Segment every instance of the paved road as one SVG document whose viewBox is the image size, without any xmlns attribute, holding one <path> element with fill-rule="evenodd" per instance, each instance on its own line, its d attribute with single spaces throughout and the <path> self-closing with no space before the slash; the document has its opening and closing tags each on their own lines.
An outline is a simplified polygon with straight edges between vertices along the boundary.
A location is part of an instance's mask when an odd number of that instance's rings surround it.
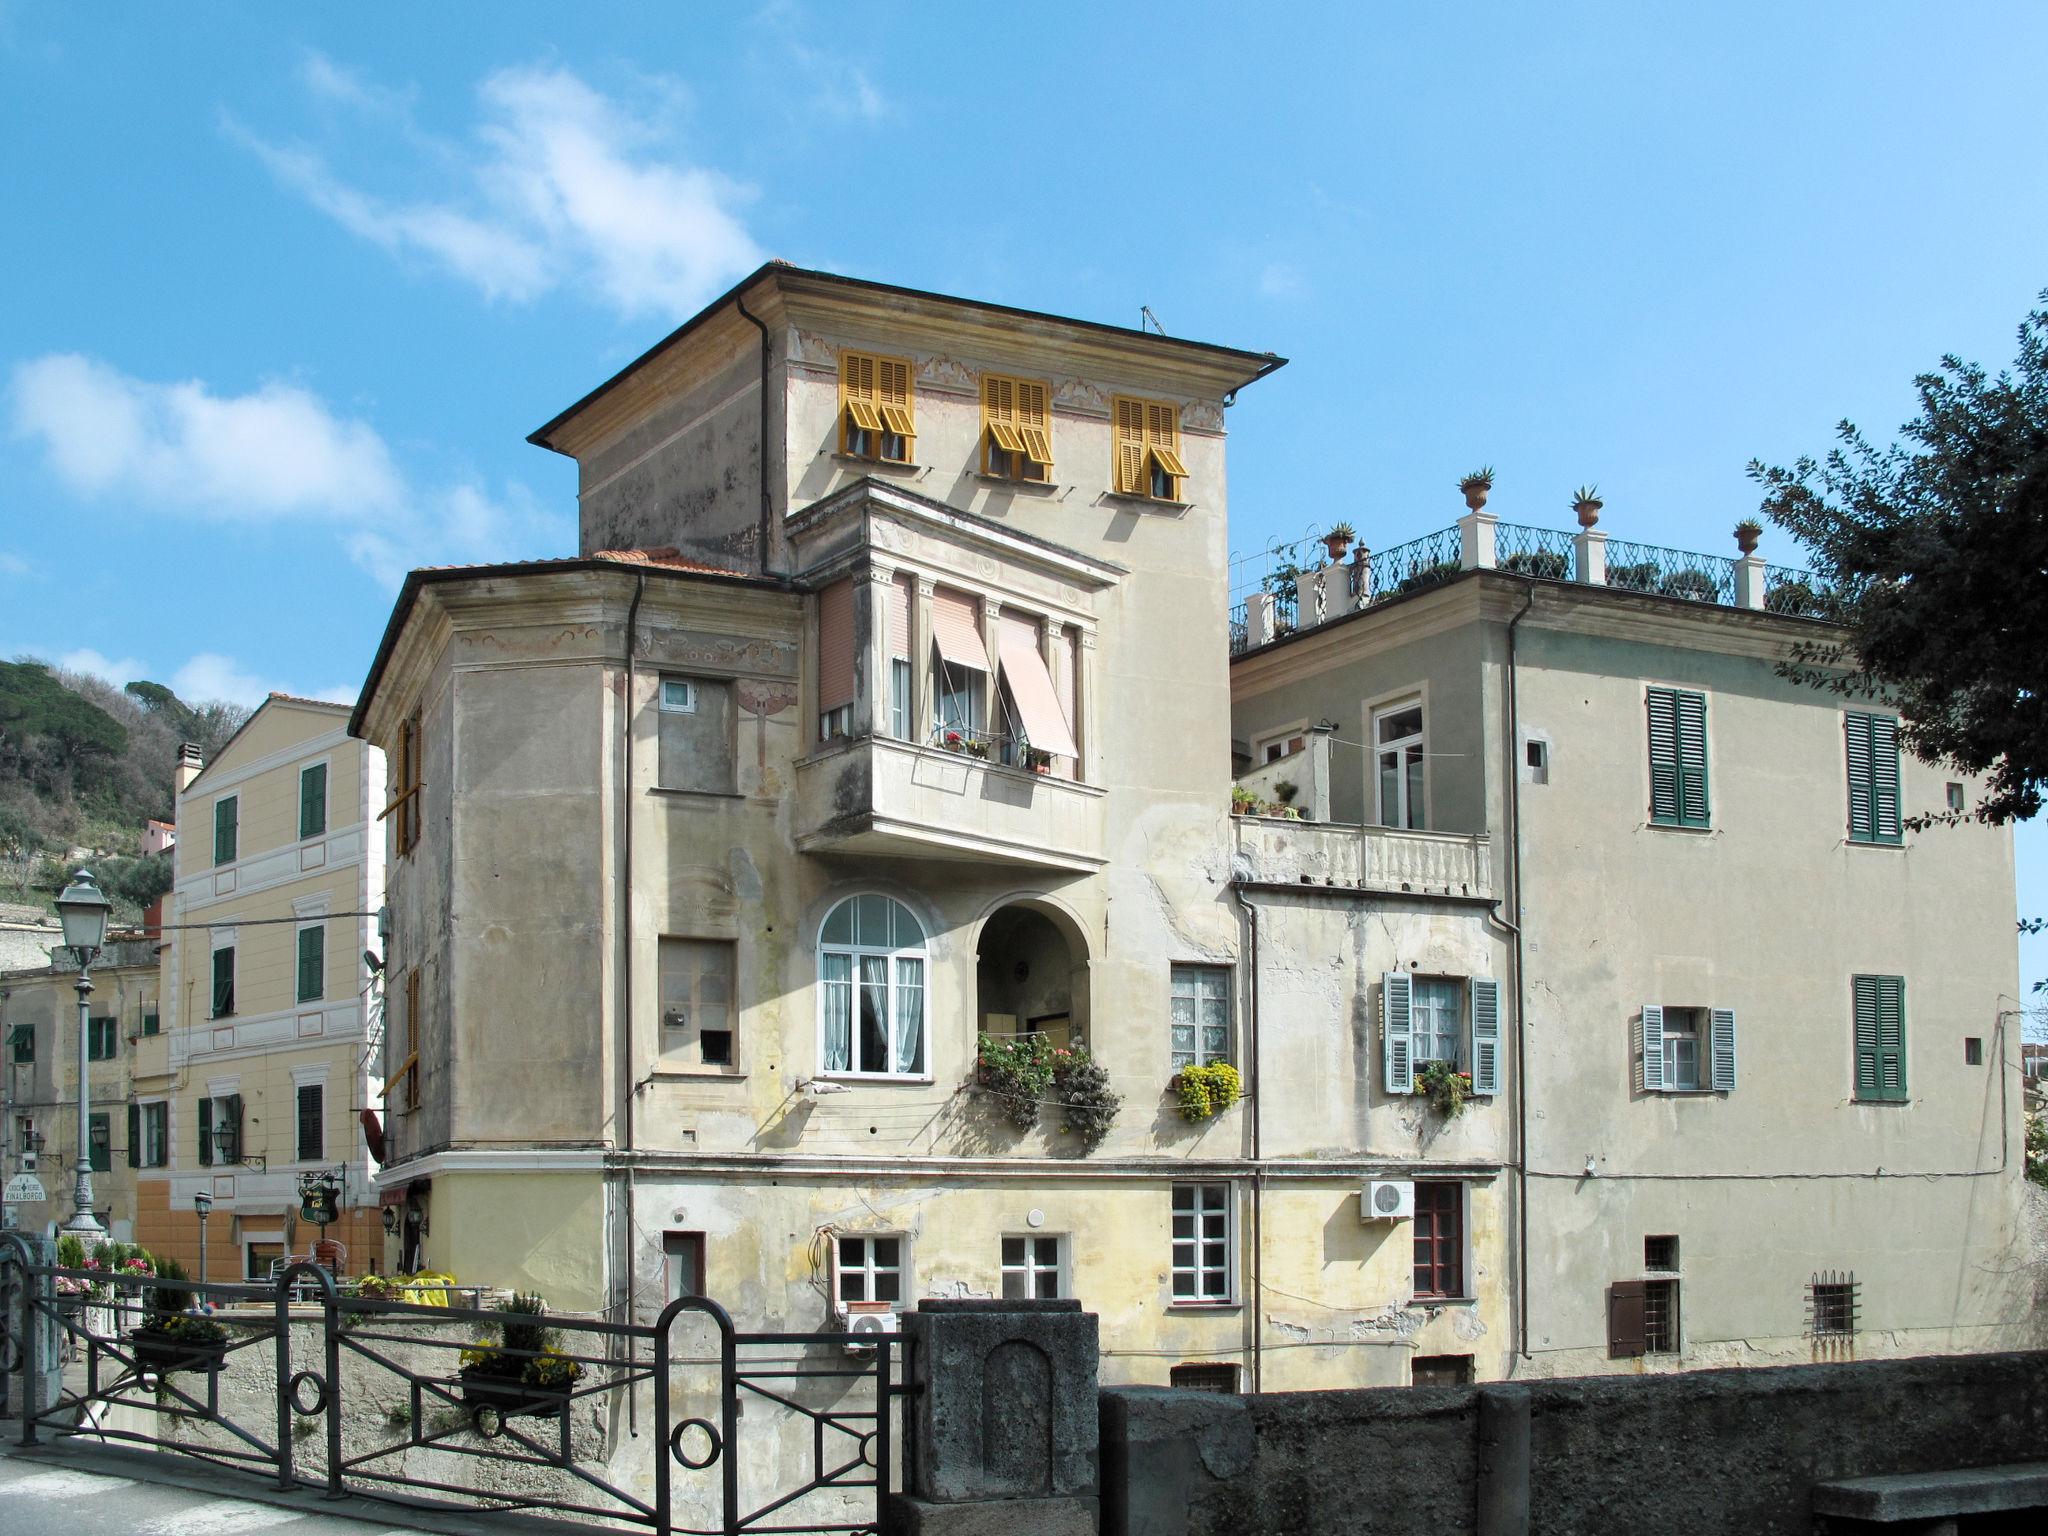
<svg viewBox="0 0 2048 1536">
<path fill-rule="evenodd" d="M 245 1533 L 276 1532 L 278 1536 L 417 1536 L 417 1530 L 301 1512 L 240 1499 L 0 1456 L 0 1532 L 8 1536 L 241 1536 Z"/>
</svg>

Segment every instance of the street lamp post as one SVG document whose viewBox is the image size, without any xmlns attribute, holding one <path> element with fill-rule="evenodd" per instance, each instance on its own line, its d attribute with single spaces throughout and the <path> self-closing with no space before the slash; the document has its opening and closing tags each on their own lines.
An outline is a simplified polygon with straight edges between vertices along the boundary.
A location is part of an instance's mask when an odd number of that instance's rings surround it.
<svg viewBox="0 0 2048 1536">
<path fill-rule="evenodd" d="M 74 1186 L 74 1213 L 61 1230 L 83 1241 L 89 1250 L 106 1232 L 92 1212 L 89 1109 L 89 999 L 93 990 L 88 968 L 104 944 L 110 904 L 87 869 L 80 868 L 56 902 L 65 944 L 77 958 L 79 976 L 74 988 L 78 995 L 78 1111 L 76 1176 Z"/>
<path fill-rule="evenodd" d="M 212 1203 L 212 1196 L 204 1191 L 194 1193 L 193 1204 L 200 1226 L 200 1237 L 199 1282 L 202 1287 L 207 1283 L 207 1222 Z M 202 1306 L 206 1305 L 202 1296 Z"/>
</svg>

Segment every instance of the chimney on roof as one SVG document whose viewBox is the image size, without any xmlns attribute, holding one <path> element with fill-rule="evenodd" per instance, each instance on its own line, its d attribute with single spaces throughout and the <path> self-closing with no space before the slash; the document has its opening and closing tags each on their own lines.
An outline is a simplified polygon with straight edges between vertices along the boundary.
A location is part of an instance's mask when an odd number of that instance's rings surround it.
<svg viewBox="0 0 2048 1536">
<path fill-rule="evenodd" d="M 204 766 L 198 745 L 189 742 L 180 744 L 178 759 L 174 771 L 173 783 L 174 797 L 182 796 L 191 783 L 199 774 Z"/>
</svg>

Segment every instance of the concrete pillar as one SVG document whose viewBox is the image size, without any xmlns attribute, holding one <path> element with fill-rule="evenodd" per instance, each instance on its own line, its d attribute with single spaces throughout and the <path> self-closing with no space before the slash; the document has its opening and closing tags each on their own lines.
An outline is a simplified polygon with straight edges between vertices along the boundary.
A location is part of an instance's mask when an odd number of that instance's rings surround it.
<svg viewBox="0 0 2048 1536">
<path fill-rule="evenodd" d="M 929 742 L 934 732 L 933 657 L 932 609 L 935 586 L 933 581 L 919 576 L 915 581 L 911 631 L 912 673 L 912 739 L 921 744 Z"/>
<path fill-rule="evenodd" d="M 991 737 L 1006 733 L 1007 727 L 1001 715 L 999 686 L 1001 604 L 993 599 L 984 599 L 981 607 L 983 640 L 990 670 L 984 675 L 982 707 L 985 733 Z M 999 751 L 992 744 L 989 756 L 991 761 L 998 759 Z"/>
<path fill-rule="evenodd" d="M 1262 590 L 1249 594 L 1246 600 L 1247 622 L 1247 650 L 1270 642 L 1274 637 L 1274 600 L 1271 594 Z"/>
<path fill-rule="evenodd" d="M 1076 680 L 1076 708 L 1080 750 L 1079 779 L 1084 783 L 1101 785 L 1103 772 L 1097 726 L 1097 667 L 1094 631 L 1084 628 L 1078 634 L 1079 671 Z"/>
<path fill-rule="evenodd" d="M 1459 519 L 1461 570 L 1489 569 L 1496 567 L 1496 517 L 1481 510 L 1474 510 Z"/>
<path fill-rule="evenodd" d="M 889 735 L 889 605 L 896 598 L 891 584 L 895 573 L 887 568 L 870 565 L 864 580 L 857 580 L 855 591 L 855 623 L 857 654 L 857 688 L 854 703 L 852 734 L 856 737 Z"/>
<path fill-rule="evenodd" d="M 1606 567 L 1605 546 L 1607 535 L 1595 529 L 1584 529 L 1574 537 L 1575 561 L 1575 579 L 1581 583 L 1606 585 Z"/>
<path fill-rule="evenodd" d="M 1488 1387 L 1478 1393 L 1478 1439 L 1477 1536 L 1528 1536 L 1530 1527 L 1531 1403 L 1526 1387 Z"/>
<path fill-rule="evenodd" d="M 1335 735 L 1335 726 L 1312 725 L 1307 731 L 1308 785 L 1307 804 L 1296 803 L 1310 820 L 1326 824 L 1331 818 L 1332 747 Z"/>
<path fill-rule="evenodd" d="M 1302 629 L 1323 623 L 1347 611 L 1348 579 L 1343 566 L 1339 562 L 1330 561 L 1308 572 L 1309 590 L 1304 596 L 1298 621 Z"/>
<path fill-rule="evenodd" d="M 1766 606 L 1765 561 L 1759 556 L 1752 554 L 1739 557 L 1735 563 L 1736 607 L 1763 610 Z"/>
<path fill-rule="evenodd" d="M 1075 1301 L 925 1300 L 902 1318 L 914 1380 L 905 1418 L 905 1493 L 891 1498 L 884 1512 L 886 1530 L 920 1536 L 1017 1531 L 1050 1536 L 1095 1536 L 1098 1508 L 1098 1320 Z"/>
</svg>

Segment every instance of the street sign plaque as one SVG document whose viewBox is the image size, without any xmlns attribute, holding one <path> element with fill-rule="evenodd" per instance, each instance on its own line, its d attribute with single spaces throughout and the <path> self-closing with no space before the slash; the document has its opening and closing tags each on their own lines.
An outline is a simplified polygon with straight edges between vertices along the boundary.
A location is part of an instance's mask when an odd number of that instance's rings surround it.
<svg viewBox="0 0 2048 1536">
<path fill-rule="evenodd" d="M 7 1203 L 40 1202 L 47 1199 L 47 1193 L 40 1181 L 33 1173 L 20 1173 L 9 1179 L 0 1198 Z"/>
</svg>

